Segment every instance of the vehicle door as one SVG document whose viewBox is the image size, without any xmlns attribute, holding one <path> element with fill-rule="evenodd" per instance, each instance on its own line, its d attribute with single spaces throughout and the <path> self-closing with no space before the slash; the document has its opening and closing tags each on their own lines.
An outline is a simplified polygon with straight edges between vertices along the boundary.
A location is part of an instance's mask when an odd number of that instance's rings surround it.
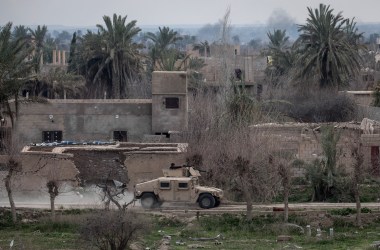
<svg viewBox="0 0 380 250">
<path fill-rule="evenodd" d="M 176 201 L 190 201 L 191 197 L 191 186 L 190 179 L 187 179 L 183 180 L 176 180 L 175 183 L 176 187 L 175 198 Z"/>
<path fill-rule="evenodd" d="M 175 188 L 174 184 L 172 180 L 160 180 L 159 183 L 159 190 L 158 192 L 160 200 L 165 201 L 173 201 L 174 199 L 174 191 L 173 187 Z"/>
</svg>

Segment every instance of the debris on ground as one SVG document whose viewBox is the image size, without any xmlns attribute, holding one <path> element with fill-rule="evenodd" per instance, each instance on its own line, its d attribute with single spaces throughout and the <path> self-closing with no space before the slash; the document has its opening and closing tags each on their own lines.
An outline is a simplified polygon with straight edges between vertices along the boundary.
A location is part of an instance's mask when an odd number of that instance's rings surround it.
<svg viewBox="0 0 380 250">
<path fill-rule="evenodd" d="M 223 235 L 222 234 L 218 234 L 216 237 L 208 238 L 204 237 L 196 238 L 189 237 L 190 240 L 197 241 L 212 241 L 220 239 L 224 239 Z"/>
<path fill-rule="evenodd" d="M 203 249 L 206 247 L 198 244 L 192 244 L 187 246 L 189 247 L 187 248 L 194 249 Z"/>
<path fill-rule="evenodd" d="M 284 249 L 302 249 L 302 247 L 294 244 L 288 244 L 283 247 L 281 248 Z"/>
<path fill-rule="evenodd" d="M 176 245 L 178 245 L 183 246 L 187 244 L 183 241 L 181 240 L 180 240 L 178 241 L 176 241 Z"/>
<path fill-rule="evenodd" d="M 380 247 L 380 241 L 374 241 L 371 245 L 372 248 L 379 249 Z"/>
<path fill-rule="evenodd" d="M 291 241 L 293 238 L 291 236 L 287 235 L 279 235 L 277 238 L 277 242 L 284 242 Z"/>
</svg>

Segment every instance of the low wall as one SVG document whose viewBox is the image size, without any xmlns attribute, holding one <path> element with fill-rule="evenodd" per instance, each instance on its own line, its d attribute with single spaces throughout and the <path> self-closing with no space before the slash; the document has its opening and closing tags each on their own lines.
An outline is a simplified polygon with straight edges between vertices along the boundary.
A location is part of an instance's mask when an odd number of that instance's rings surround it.
<svg viewBox="0 0 380 250">
<path fill-rule="evenodd" d="M 85 145 L 57 147 L 43 148 L 43 150 L 35 150 L 40 147 L 25 147 L 19 157 L 22 165 L 22 171 L 16 174 L 13 180 L 13 188 L 19 192 L 26 192 L 46 190 L 46 184 L 48 180 L 59 180 L 83 185 L 101 183 L 108 179 L 116 180 L 124 183 L 128 183 L 128 187 L 132 188 L 136 183 L 162 176 L 162 169 L 169 167 L 171 163 L 180 164 L 185 164 L 185 152 L 188 144 L 168 143 L 122 143 L 122 144 L 99 146 L 91 146 Z M 7 173 L 6 164 L 8 157 L 4 155 L 0 157 L 0 178 L 4 178 Z M 0 190 L 5 191 L 4 182 L 0 182 Z M 78 179 L 78 183 L 74 182 Z"/>
</svg>

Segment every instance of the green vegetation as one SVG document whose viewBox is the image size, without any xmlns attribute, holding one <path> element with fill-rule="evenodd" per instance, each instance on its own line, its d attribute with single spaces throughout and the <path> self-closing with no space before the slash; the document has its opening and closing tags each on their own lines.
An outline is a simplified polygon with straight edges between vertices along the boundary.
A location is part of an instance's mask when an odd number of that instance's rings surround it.
<svg viewBox="0 0 380 250">
<path fill-rule="evenodd" d="M 79 240 L 78 227 L 83 219 L 81 215 L 60 215 L 55 222 L 51 221 L 47 214 L 44 216 L 42 211 L 33 211 L 29 214 L 18 214 L 20 223 L 15 225 L 13 223 L 10 211 L 1 211 L 0 230 L 0 248 L 4 249 L 8 249 L 13 239 L 14 243 L 13 247 L 16 249 L 77 249 L 81 244 Z M 27 219 L 22 216 L 30 217 Z"/>
<path fill-rule="evenodd" d="M 316 232 L 317 224 L 312 224 L 312 234 L 310 238 L 306 234 L 306 225 L 314 223 L 318 220 L 318 216 L 312 217 L 312 215 L 305 216 L 292 214 L 289 217 L 289 224 L 283 224 L 281 216 L 276 214 L 258 215 L 247 221 L 245 216 L 240 214 L 236 215 L 226 214 L 219 216 L 201 216 L 198 220 L 194 220 L 184 225 L 180 223 L 170 223 L 163 225 L 157 222 L 161 219 L 156 217 L 155 230 L 145 238 L 144 245 L 153 249 L 157 248 L 161 239 L 166 235 L 171 235 L 171 249 L 188 249 L 189 245 L 197 245 L 209 249 L 285 249 L 283 248 L 296 249 L 301 247 L 305 249 L 370 249 L 372 242 L 377 240 L 377 232 L 378 222 L 372 222 L 366 225 L 364 229 L 358 230 L 345 218 L 341 216 L 336 216 L 331 219 L 329 226 L 321 227 L 322 233 L 321 237 L 316 237 Z M 287 235 L 293 238 L 288 242 L 277 242 L 278 235 Z M 334 227 L 334 237 L 329 237 L 329 228 Z M 197 238 L 216 238 L 212 240 L 193 240 Z M 293 224 L 303 227 L 302 230 Z M 166 217 L 165 221 L 170 220 Z M 185 243 L 182 247 L 181 243 Z"/>
<path fill-rule="evenodd" d="M 155 215 L 143 216 L 151 219 L 148 224 L 152 230 L 140 233 L 136 243 L 143 248 L 157 249 L 165 236 L 170 235 L 170 241 L 171 249 L 188 249 L 190 245 L 202 246 L 208 249 L 281 249 L 285 247 L 293 249 L 299 247 L 306 249 L 362 249 L 370 249 L 371 243 L 378 240 L 377 230 L 380 226 L 380 214 L 367 208 L 362 208 L 364 228 L 360 229 L 354 226 L 354 217 L 355 209 L 344 208 L 342 209 L 335 209 L 325 212 L 293 213 L 289 214 L 289 223 L 283 224 L 282 213 L 272 212 L 255 214 L 251 220 L 246 220 L 245 214 L 201 215 L 197 217 L 190 214 L 184 216 L 166 215 Z M 46 211 L 36 210 L 26 210 L 19 214 L 23 222 L 13 226 L 10 211 L 1 211 L 0 238 L 0 248 L 8 249 L 11 242 L 14 239 L 14 249 L 88 249 L 90 243 L 84 242 L 80 234 L 80 230 L 89 218 L 98 215 L 100 211 L 85 210 L 81 211 L 75 210 L 62 211 L 53 224 Z M 279 235 L 291 236 L 291 240 L 287 242 L 276 242 Z M 311 237 L 307 237 L 306 225 L 311 225 Z M 319 237 L 315 236 L 317 227 L 321 228 L 323 234 Z M 334 237 L 329 236 L 330 227 L 334 228 Z"/>
</svg>

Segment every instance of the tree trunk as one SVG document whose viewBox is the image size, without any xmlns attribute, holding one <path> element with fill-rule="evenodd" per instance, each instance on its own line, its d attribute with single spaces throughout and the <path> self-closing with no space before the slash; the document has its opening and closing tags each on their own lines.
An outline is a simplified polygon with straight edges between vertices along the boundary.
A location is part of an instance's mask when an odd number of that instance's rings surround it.
<svg viewBox="0 0 380 250">
<path fill-rule="evenodd" d="M 110 210 L 110 202 L 111 202 L 109 199 L 105 201 L 105 210 L 108 211 Z"/>
<path fill-rule="evenodd" d="M 11 169 L 10 169 L 5 179 L 5 185 L 8 196 L 11 209 L 12 217 L 12 219 L 13 223 L 17 223 L 17 218 L 16 209 L 13 197 L 13 194 L 11 186 L 11 179 L 13 174 L 13 170 Z"/>
<path fill-rule="evenodd" d="M 247 221 L 253 220 L 252 219 L 253 216 L 252 211 L 253 207 L 252 200 L 248 194 L 249 198 L 248 197 L 246 198 L 247 204 L 247 215 L 246 217 Z"/>
<path fill-rule="evenodd" d="M 288 202 L 289 196 L 289 188 L 290 187 L 286 186 L 284 188 L 284 222 L 286 223 L 288 222 L 289 206 Z"/>
<path fill-rule="evenodd" d="M 112 84 L 113 98 L 116 99 L 120 99 L 120 72 L 118 72 L 117 65 L 113 65 L 112 80 Z M 113 61 L 113 64 L 117 63 L 114 61 Z"/>
<path fill-rule="evenodd" d="M 7 111 L 11 121 L 11 125 L 12 129 L 15 127 L 14 114 L 13 116 L 12 110 L 10 106 L 10 105 L 9 101 L 6 101 L 6 105 Z"/>
<path fill-rule="evenodd" d="M 244 184 L 243 187 L 243 195 L 244 195 L 247 206 L 247 210 L 246 219 L 247 221 L 252 220 L 253 214 L 252 215 L 253 204 L 252 199 L 249 192 L 247 187 Z"/>
<path fill-rule="evenodd" d="M 50 199 L 51 213 L 51 217 L 52 221 L 55 221 L 56 214 L 55 213 L 55 200 L 56 196 L 54 194 L 50 194 Z"/>
<path fill-rule="evenodd" d="M 362 228 L 361 211 L 361 206 L 359 190 L 359 185 L 357 184 L 355 184 L 354 191 L 354 196 L 356 204 L 356 208 L 357 212 L 356 217 L 356 223 L 358 227 Z"/>
</svg>

